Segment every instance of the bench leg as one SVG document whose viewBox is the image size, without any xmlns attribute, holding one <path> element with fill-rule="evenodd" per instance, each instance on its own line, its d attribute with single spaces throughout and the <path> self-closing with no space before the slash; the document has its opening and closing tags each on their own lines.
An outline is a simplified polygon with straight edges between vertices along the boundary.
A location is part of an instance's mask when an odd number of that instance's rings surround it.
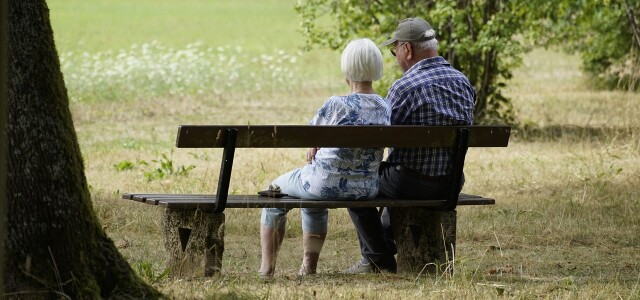
<svg viewBox="0 0 640 300">
<path fill-rule="evenodd" d="M 390 211 L 391 223 L 398 251 L 397 257 L 398 267 L 398 272 L 409 273 L 430 273 L 435 274 L 444 272 L 452 274 L 456 239 L 456 211 L 432 211 L 421 208 L 392 208 Z"/>
<path fill-rule="evenodd" d="M 224 227 L 225 217 L 224 213 L 208 213 L 200 210 L 186 209 L 165 209 L 163 228 L 165 240 L 165 247 L 168 257 L 169 276 L 173 278 L 211 276 L 221 271 L 224 246 Z"/>
</svg>

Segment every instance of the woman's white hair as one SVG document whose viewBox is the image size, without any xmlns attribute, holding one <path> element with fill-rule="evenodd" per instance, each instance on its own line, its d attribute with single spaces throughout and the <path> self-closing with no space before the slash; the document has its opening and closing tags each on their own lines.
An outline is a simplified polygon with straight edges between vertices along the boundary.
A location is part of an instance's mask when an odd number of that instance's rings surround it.
<svg viewBox="0 0 640 300">
<path fill-rule="evenodd" d="M 353 40 L 348 43 L 341 55 L 341 68 L 343 73 L 347 79 L 357 82 L 368 81 L 374 81 L 380 79 L 383 73 L 383 64 L 382 55 L 379 49 L 374 42 L 369 39 L 364 38 Z"/>
<path fill-rule="evenodd" d="M 434 36 L 434 38 L 427 41 L 419 42 L 412 42 L 411 44 L 413 48 L 418 51 L 428 50 L 432 50 L 437 51 L 438 49 L 438 41 L 435 37 L 435 31 L 432 29 L 426 31 L 424 35 L 427 37 L 432 36 Z"/>
</svg>

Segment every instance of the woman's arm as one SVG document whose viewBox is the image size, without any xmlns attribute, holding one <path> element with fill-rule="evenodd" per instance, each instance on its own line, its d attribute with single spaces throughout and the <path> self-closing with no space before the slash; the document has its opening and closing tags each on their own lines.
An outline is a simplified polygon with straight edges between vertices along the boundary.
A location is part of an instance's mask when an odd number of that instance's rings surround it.
<svg viewBox="0 0 640 300">
<path fill-rule="evenodd" d="M 315 156 L 317 152 L 320 148 L 312 147 L 313 148 L 309 148 L 306 155 L 307 163 L 311 164 L 310 163 L 315 159 Z"/>
</svg>

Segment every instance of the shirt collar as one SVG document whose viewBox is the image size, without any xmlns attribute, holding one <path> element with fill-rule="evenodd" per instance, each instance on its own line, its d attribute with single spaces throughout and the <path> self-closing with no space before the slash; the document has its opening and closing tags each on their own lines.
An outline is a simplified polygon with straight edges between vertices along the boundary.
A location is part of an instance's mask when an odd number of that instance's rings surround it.
<svg viewBox="0 0 640 300">
<path fill-rule="evenodd" d="M 423 69 L 427 69 L 432 68 L 438 66 L 449 66 L 450 64 L 441 56 L 437 56 L 435 57 L 427 58 L 422 60 L 418 62 L 409 69 L 406 73 L 410 73 L 416 71 L 414 70 Z"/>
</svg>

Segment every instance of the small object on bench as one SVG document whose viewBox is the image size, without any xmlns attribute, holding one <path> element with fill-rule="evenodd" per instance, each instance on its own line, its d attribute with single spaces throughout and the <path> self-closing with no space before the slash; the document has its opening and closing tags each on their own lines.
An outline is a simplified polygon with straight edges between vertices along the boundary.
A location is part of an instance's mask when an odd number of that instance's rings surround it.
<svg viewBox="0 0 640 300">
<path fill-rule="evenodd" d="M 288 194 L 267 190 L 263 190 L 265 191 L 259 191 L 258 194 L 263 197 L 277 198 L 281 198 L 287 196 L 288 196 Z"/>
<path fill-rule="evenodd" d="M 277 198 L 281 198 L 289 195 L 281 192 L 281 188 L 278 185 L 274 184 L 270 184 L 268 188 L 268 190 L 260 191 L 257 193 L 261 196 L 266 197 Z"/>
<path fill-rule="evenodd" d="M 459 193 L 466 152 L 469 147 L 507 147 L 511 128 L 507 126 L 436 126 L 377 125 L 367 126 L 280 126 L 270 125 L 248 126 L 220 125 L 180 125 L 178 131 L 176 146 L 180 148 L 224 148 L 216 194 L 170 194 L 126 193 L 122 195 L 123 199 L 166 207 L 163 225 L 171 277 L 209 276 L 221 270 L 224 247 L 224 209 L 276 207 L 287 208 L 317 207 L 332 208 L 367 207 L 390 207 L 392 225 L 398 250 L 398 272 L 424 272 L 453 271 L 449 262 L 454 259 L 456 238 L 457 206 L 495 205 L 495 199 Z M 382 198 L 366 200 L 310 200 L 291 197 L 278 191 L 277 186 L 253 195 L 228 195 L 235 148 L 304 148 L 308 147 L 353 147 L 357 148 L 380 147 L 440 147 L 452 149 L 452 162 L 450 192 L 446 198 L 437 200 L 391 199 Z"/>
</svg>

